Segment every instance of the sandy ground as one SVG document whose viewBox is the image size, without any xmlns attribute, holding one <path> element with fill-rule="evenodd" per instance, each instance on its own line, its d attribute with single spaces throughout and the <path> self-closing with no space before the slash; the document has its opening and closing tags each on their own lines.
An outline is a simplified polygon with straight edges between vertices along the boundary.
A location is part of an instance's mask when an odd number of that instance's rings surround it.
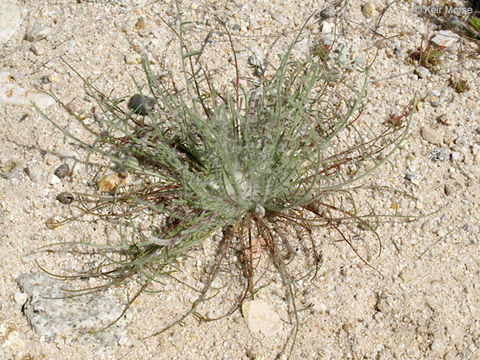
<svg viewBox="0 0 480 360">
<path fill-rule="evenodd" d="M 385 2 L 372 0 L 373 18 L 365 18 L 359 3 L 350 1 L 347 11 L 325 21 L 340 26 L 344 14 L 344 39 L 351 52 L 370 60 L 377 56 L 371 72 L 364 117 L 378 124 L 388 120 L 391 114 L 400 114 L 414 97 L 420 100 L 408 137 L 392 160 L 364 182 L 369 185 L 386 185 L 412 194 L 417 201 L 386 192 L 370 198 L 370 203 L 380 212 L 398 208 L 402 214 L 430 215 L 412 223 L 388 222 L 377 229 L 384 248 L 377 257 L 378 244 L 371 238 L 369 261 L 381 274 L 365 266 L 346 244 L 337 242 L 338 233 L 319 230 L 317 238 L 322 247 L 324 261 L 316 280 L 299 283 L 298 303 L 313 306 L 301 314 L 301 325 L 292 359 L 478 359 L 480 355 L 480 258 L 479 239 L 480 117 L 480 90 L 478 48 L 464 39 L 445 50 L 440 65 L 422 78 L 413 73 L 417 65 L 408 61 L 408 53 L 421 45 L 422 37 L 436 34 L 442 28 L 415 13 L 409 1 L 398 1 L 384 13 L 376 34 L 372 31 L 380 17 Z M 0 162 L 15 161 L 39 174 L 35 182 L 22 171 L 11 179 L 0 178 L 0 358 L 8 359 L 273 359 L 287 336 L 288 325 L 276 336 L 264 336 L 250 333 L 240 311 L 216 322 L 203 323 L 192 317 L 160 336 L 147 337 L 187 309 L 194 294 L 170 282 L 161 294 L 141 296 L 135 303 L 124 322 L 125 331 L 114 348 L 102 354 L 93 354 L 91 348 L 60 339 L 48 342 L 33 332 L 22 312 L 23 296 L 15 280 L 21 273 L 38 272 L 37 261 L 54 272 L 82 271 L 86 258 L 69 253 L 29 253 L 34 249 L 54 242 L 79 240 L 83 236 L 99 242 L 117 235 L 114 227 L 99 221 L 91 223 L 74 222 L 52 231 L 44 223 L 53 216 L 69 216 L 70 208 L 54 200 L 59 192 L 89 190 L 93 175 L 78 165 L 72 176 L 59 181 L 51 176 L 67 154 L 83 157 L 84 152 L 52 126 L 32 106 L 0 105 Z M 22 12 L 22 22 L 12 38 L 0 48 L 0 70 L 9 72 L 18 86 L 51 91 L 76 110 L 91 116 L 92 103 L 87 102 L 84 85 L 62 59 L 86 77 L 97 78 L 96 86 L 119 97 L 135 93 L 134 79 L 143 80 L 140 64 L 126 64 L 125 57 L 148 54 L 155 72 L 176 71 L 176 44 L 173 35 L 161 18 L 170 23 L 176 18 L 173 1 L 116 1 L 26 0 L 17 2 Z M 208 9 L 227 20 L 238 48 L 241 67 L 248 73 L 247 59 L 252 53 L 272 57 L 281 50 L 308 16 L 326 6 L 323 1 L 258 1 L 220 1 L 209 3 Z M 192 43 L 201 44 L 211 29 L 215 30 L 207 46 L 204 60 L 211 69 L 220 69 L 219 83 L 228 84 L 229 48 L 213 16 L 197 1 L 183 1 L 181 5 L 185 18 L 190 19 L 195 29 Z M 258 297 L 270 303 L 286 322 L 285 299 L 278 281 L 259 292 Z M 47 109 L 53 119 L 77 135 L 87 135 L 56 103 Z M 32 41 L 25 40 L 24 35 L 37 25 L 48 27 L 48 37 Z M 458 94 L 450 85 L 450 79 L 468 80 L 469 90 Z M 322 26 L 314 24 L 307 29 L 308 40 L 321 36 Z M 185 261 L 187 274 L 201 265 L 191 259 Z M 125 290 L 119 290 L 110 294 L 124 300 Z M 421 130 L 426 126 L 435 133 L 422 137 Z M 435 151 L 447 155 L 436 161 L 431 153 Z"/>
</svg>

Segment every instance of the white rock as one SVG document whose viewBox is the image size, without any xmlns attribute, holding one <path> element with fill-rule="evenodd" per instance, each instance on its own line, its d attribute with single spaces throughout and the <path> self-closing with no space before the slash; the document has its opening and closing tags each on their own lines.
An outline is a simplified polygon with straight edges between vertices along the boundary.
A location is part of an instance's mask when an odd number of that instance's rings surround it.
<svg viewBox="0 0 480 360">
<path fill-rule="evenodd" d="M 51 105 L 56 101 L 51 96 L 37 91 L 26 90 L 13 83 L 13 78 L 8 72 L 2 72 L 0 75 L 0 104 L 7 104 L 29 106 L 35 105 L 43 110 Z"/>
<path fill-rule="evenodd" d="M 246 322 L 247 326 L 251 332 L 258 332 L 264 335 L 269 336 L 275 335 L 277 333 L 282 329 L 282 323 L 279 316 L 268 303 L 257 300 L 244 302 L 242 306 L 242 312 Z"/>
<path fill-rule="evenodd" d="M 17 0 L 1 0 L 0 3 L 0 45 L 6 43 L 13 35 L 18 28 L 21 22 L 21 11 L 18 5 Z"/>
<path fill-rule="evenodd" d="M 459 151 L 456 151 L 452 152 L 451 156 L 453 161 L 461 161 L 462 159 L 462 155 Z"/>
<path fill-rule="evenodd" d="M 59 179 L 56 175 L 52 174 L 50 174 L 49 178 L 48 179 L 48 183 L 51 185 L 57 185 L 61 183 L 60 177 Z"/>
<path fill-rule="evenodd" d="M 334 24 L 328 22 L 324 22 L 323 21 L 321 30 L 323 34 L 328 34 L 333 32 L 334 28 Z"/>
<path fill-rule="evenodd" d="M 459 41 L 460 37 L 460 36 L 450 31 L 439 31 L 431 40 L 432 44 L 438 47 L 442 47 L 447 48 L 451 46 L 458 41 Z"/>
</svg>

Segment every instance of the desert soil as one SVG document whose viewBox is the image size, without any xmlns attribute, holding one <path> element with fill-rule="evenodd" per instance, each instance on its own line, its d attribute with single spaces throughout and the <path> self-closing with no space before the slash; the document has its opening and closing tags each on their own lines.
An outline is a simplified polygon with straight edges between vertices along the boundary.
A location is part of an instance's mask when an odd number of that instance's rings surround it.
<svg viewBox="0 0 480 360">
<path fill-rule="evenodd" d="M 362 119 L 379 125 L 402 113 L 415 97 L 418 101 L 407 139 L 387 164 L 361 182 L 366 185 L 386 186 L 409 193 L 413 198 L 385 191 L 367 200 L 379 214 L 397 209 L 400 214 L 417 216 L 417 221 L 407 222 L 398 217 L 380 224 L 377 230 L 383 246 L 381 254 L 374 236 L 359 245 L 373 268 L 366 266 L 334 230 L 319 229 L 316 237 L 323 254 L 323 262 L 316 279 L 299 282 L 298 304 L 311 307 L 300 313 L 301 324 L 292 359 L 480 359 L 480 227 L 479 223 L 480 165 L 480 63 L 478 46 L 463 37 L 443 49 L 440 63 L 429 70 L 421 69 L 408 55 L 444 28 L 440 22 L 429 21 L 429 17 L 414 11 L 415 2 L 399 0 L 386 9 L 384 1 L 348 1 L 346 9 L 341 4 L 323 19 L 317 16 L 305 32 L 306 40 L 299 45 L 298 53 L 308 51 L 310 45 L 336 31 L 339 41 L 346 45 L 349 58 L 365 64 L 374 59 Z M 52 217 L 67 216 L 76 209 L 55 200 L 62 191 L 91 191 L 95 175 L 77 163 L 72 174 L 60 180 L 52 174 L 68 157 L 84 158 L 86 152 L 50 124 L 34 107 L 6 104 L 0 106 L 0 164 L 4 170 L 15 161 L 19 170 L 0 181 L 0 358 L 9 359 L 274 359 L 287 336 L 289 328 L 285 296 L 278 281 L 260 291 L 257 297 L 270 304 L 282 320 L 283 330 L 272 336 L 250 332 L 240 311 L 215 322 L 201 322 L 193 316 L 159 336 L 149 336 L 187 310 L 194 294 L 177 282 L 168 282 L 161 293 L 138 297 L 123 322 L 116 346 L 100 353 L 67 338 L 46 339 L 33 331 L 21 310 L 26 298 L 15 280 L 20 274 L 40 272 L 37 262 L 54 273 L 66 274 L 85 269 L 91 259 L 85 255 L 59 251 L 31 253 L 35 249 L 51 243 L 89 239 L 101 243 L 118 236 L 116 226 L 101 221 L 69 223 L 51 231 L 44 223 Z M 9 1 L 20 9 L 20 22 L 8 41 L 0 46 L 0 72 L 10 73 L 12 82 L 25 89 L 50 91 L 71 108 L 91 120 L 94 103 L 87 98 L 85 86 L 72 69 L 95 81 L 96 87 L 124 98 L 136 92 L 134 79 L 143 85 L 145 80 L 138 58 L 146 54 L 155 73 L 178 76 L 178 44 L 166 23 L 175 25 L 176 12 L 174 1 L 136 0 L 103 1 L 99 0 Z M 192 21 L 191 45 L 199 49 L 212 29 L 201 60 L 211 69 L 219 69 L 218 83 L 231 88 L 232 61 L 229 43 L 213 14 L 223 18 L 231 30 L 246 83 L 253 78 L 247 59 L 251 54 L 264 59 L 275 58 L 309 15 L 328 6 L 325 1 L 184 1 L 180 4 L 184 18 Z M 45 110 L 53 120 L 77 136 L 89 139 L 84 129 L 56 102 Z M 200 265 L 193 256 L 185 261 L 185 273 L 195 272 Z M 124 304 L 126 289 L 115 289 L 106 293 Z M 469 89 L 458 93 L 451 84 L 466 79 Z M 40 36 L 25 37 L 35 26 Z M 456 7 L 468 6 L 456 1 Z"/>
</svg>

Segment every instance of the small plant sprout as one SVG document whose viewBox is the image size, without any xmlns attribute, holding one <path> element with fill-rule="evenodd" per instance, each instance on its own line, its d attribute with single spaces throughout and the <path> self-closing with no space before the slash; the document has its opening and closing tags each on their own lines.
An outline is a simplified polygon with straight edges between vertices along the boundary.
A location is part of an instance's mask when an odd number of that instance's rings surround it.
<svg viewBox="0 0 480 360">
<path fill-rule="evenodd" d="M 398 121 L 392 126 L 377 124 L 370 126 L 362 119 L 362 106 L 368 83 L 368 68 L 363 71 L 361 80 L 348 74 L 352 71 L 344 61 L 344 49 L 336 55 L 331 51 L 294 60 L 295 45 L 302 39 L 304 26 L 275 64 L 269 64 L 266 72 L 259 75 L 259 87 L 251 88 L 241 80 L 238 53 L 227 29 L 223 24 L 231 47 L 236 79 L 230 93 L 219 91 L 213 75 L 198 61 L 202 52 L 187 47 L 185 39 L 189 31 L 179 14 L 178 28 L 174 29 L 180 46 L 183 82 L 173 86 L 164 82 L 153 74 L 146 59 L 143 63 L 147 86 L 138 86 L 138 93 L 126 109 L 126 99 L 112 99 L 78 73 L 100 112 L 96 121 L 89 124 L 77 118 L 95 140 L 89 143 L 54 123 L 62 131 L 95 154 L 115 164 L 115 174 L 98 177 L 96 190 L 90 194 L 75 194 L 75 202 L 84 214 L 120 222 L 121 239 L 118 244 L 101 245 L 82 242 L 74 245 L 90 246 L 101 252 L 105 260 L 89 272 L 78 275 L 107 279 L 101 289 L 122 284 L 133 278 L 140 282 L 138 291 L 129 297 L 125 311 L 144 292 L 159 291 L 168 279 L 183 281 L 175 277 L 185 256 L 194 254 L 206 239 L 214 239 L 217 249 L 210 260 L 203 263 L 207 274 L 199 285 L 191 286 L 198 294 L 189 311 L 172 324 L 166 325 L 159 333 L 180 322 L 191 313 L 205 322 L 231 314 L 239 308 L 244 300 L 254 298 L 262 287 L 261 279 L 269 271 L 261 271 L 260 261 L 268 262 L 279 276 L 288 301 L 292 332 L 282 351 L 292 350 L 299 323 L 299 311 L 296 300 L 298 274 L 290 272 L 291 264 L 301 257 L 308 259 L 306 273 L 314 277 L 322 260 L 321 245 L 314 232 L 316 227 L 328 226 L 369 266 L 345 230 L 345 223 L 355 223 L 374 233 L 379 217 L 370 207 L 366 212 L 356 206 L 354 185 L 388 160 L 407 134 L 408 121 Z M 225 296 L 231 301 L 222 316 L 200 312 L 202 303 L 220 294 L 223 287 L 212 284 L 233 257 L 238 268 Z M 400 118 L 409 120 L 409 108 Z"/>
</svg>

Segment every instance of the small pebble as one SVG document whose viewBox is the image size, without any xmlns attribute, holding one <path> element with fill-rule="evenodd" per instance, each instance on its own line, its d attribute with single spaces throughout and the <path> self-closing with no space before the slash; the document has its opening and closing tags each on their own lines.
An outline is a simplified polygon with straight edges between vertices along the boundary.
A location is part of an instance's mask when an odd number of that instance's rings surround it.
<svg viewBox="0 0 480 360">
<path fill-rule="evenodd" d="M 129 65 L 136 65 L 141 64 L 141 56 L 138 54 L 130 54 L 125 56 L 125 63 Z"/>
<path fill-rule="evenodd" d="M 31 42 L 36 41 L 43 39 L 48 35 L 50 34 L 50 28 L 46 26 L 39 25 L 35 25 L 31 30 L 26 33 L 24 39 Z"/>
<path fill-rule="evenodd" d="M 44 75 L 42 76 L 41 76 L 40 80 L 41 84 L 45 84 L 44 85 L 51 83 L 51 81 L 49 75 Z"/>
<path fill-rule="evenodd" d="M 262 64 L 260 60 L 257 56 L 253 55 L 252 55 L 248 57 L 248 63 L 250 66 L 257 67 L 262 67 Z"/>
<path fill-rule="evenodd" d="M 59 166 L 58 166 L 54 172 L 54 173 L 57 177 L 61 179 L 64 178 L 69 175 L 70 171 L 69 165 L 65 163 Z"/>
<path fill-rule="evenodd" d="M 29 49 L 34 55 L 39 56 L 44 54 L 44 50 L 42 46 L 41 47 L 39 43 L 35 44 L 32 44 Z"/>
<path fill-rule="evenodd" d="M 321 19 L 327 19 L 332 17 L 335 16 L 335 10 L 333 6 L 329 6 L 321 11 L 319 15 Z"/>
<path fill-rule="evenodd" d="M 110 193 L 114 192 L 117 187 L 125 184 L 125 178 L 119 174 L 115 174 L 103 175 L 98 182 L 98 186 L 100 191 L 104 192 L 108 192 Z"/>
<path fill-rule="evenodd" d="M 14 299 L 17 304 L 24 305 L 28 298 L 28 295 L 25 293 L 21 292 L 18 292 L 14 294 Z"/>
<path fill-rule="evenodd" d="M 432 342 L 431 346 L 431 350 L 436 354 L 438 354 L 446 347 L 444 343 L 443 343 L 437 339 L 436 339 Z"/>
<path fill-rule="evenodd" d="M 144 18 L 140 17 L 137 21 L 135 25 L 135 29 L 138 30 L 144 30 L 146 28 L 146 24 Z"/>
<path fill-rule="evenodd" d="M 60 177 L 59 179 L 55 174 L 51 174 L 49 177 L 48 182 L 51 185 L 57 185 L 61 183 Z"/>
<path fill-rule="evenodd" d="M 463 159 L 462 153 L 458 151 L 454 151 L 453 153 L 452 151 L 451 157 L 453 161 L 462 161 Z"/>
<path fill-rule="evenodd" d="M 405 179 L 411 182 L 412 184 L 417 185 L 419 184 L 419 176 L 413 172 L 407 171 L 405 174 Z"/>
<path fill-rule="evenodd" d="M 148 115 L 152 110 L 155 104 L 155 99 L 150 97 L 145 96 L 140 94 L 134 94 L 130 99 L 128 103 L 127 107 L 133 111 L 133 113 L 144 116 Z"/>
<path fill-rule="evenodd" d="M 322 25 L 321 30 L 323 34 L 328 34 L 333 32 L 334 28 L 334 24 L 327 22 L 323 22 Z"/>
<path fill-rule="evenodd" d="M 429 156 L 432 160 L 437 161 L 447 161 L 449 158 L 449 156 L 445 150 L 445 149 L 438 147 L 431 152 Z"/>
<path fill-rule="evenodd" d="M 424 126 L 421 130 L 421 135 L 424 139 L 430 143 L 434 144 L 439 145 L 443 143 L 443 138 L 441 134 L 440 134 L 435 130 L 427 126 Z"/>
<path fill-rule="evenodd" d="M 456 34 L 450 31 L 439 31 L 430 41 L 432 44 L 438 47 L 445 48 L 451 47 L 454 44 L 460 39 L 459 35 Z"/>
<path fill-rule="evenodd" d="M 45 179 L 45 175 L 39 166 L 31 165 L 24 169 L 25 172 L 33 182 L 39 183 L 43 181 Z"/>
<path fill-rule="evenodd" d="M 441 123 L 442 125 L 449 126 L 453 125 L 453 124 L 450 117 L 446 114 L 442 114 L 436 118 L 437 122 Z"/>
<path fill-rule="evenodd" d="M 68 192 L 63 192 L 59 194 L 58 194 L 56 198 L 57 200 L 63 204 L 67 204 L 65 205 L 71 204 L 74 200 L 74 195 Z"/>
<path fill-rule="evenodd" d="M 363 14 L 365 18 L 372 18 L 374 15 L 375 8 L 372 2 L 365 2 L 361 7 L 362 14 Z"/>
<path fill-rule="evenodd" d="M 447 184 L 445 184 L 444 187 L 444 192 L 446 196 L 449 196 L 453 194 L 453 190 L 451 186 Z"/>
<path fill-rule="evenodd" d="M 429 70 L 425 67 L 423 66 L 419 66 L 415 69 L 414 73 L 420 77 L 420 78 L 424 79 L 429 78 L 431 74 Z"/>
</svg>

